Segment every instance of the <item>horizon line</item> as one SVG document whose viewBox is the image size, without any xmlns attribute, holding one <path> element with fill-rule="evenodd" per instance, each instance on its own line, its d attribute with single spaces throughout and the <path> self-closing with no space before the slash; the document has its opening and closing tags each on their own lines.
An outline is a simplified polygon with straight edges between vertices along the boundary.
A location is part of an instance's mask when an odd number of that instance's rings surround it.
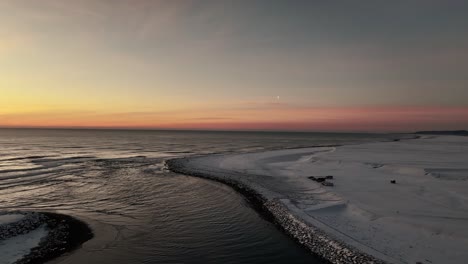
<svg viewBox="0 0 468 264">
<path fill-rule="evenodd" d="M 392 131 L 348 131 L 302 130 L 258 129 L 214 129 L 180 128 L 168 128 L 146 127 L 110 127 L 66 126 L 1 126 L 0 124 L 0 129 L 15 129 L 48 130 L 106 130 L 129 131 L 157 131 L 180 132 L 186 131 L 187 132 L 248 132 L 271 133 L 323 133 L 346 134 L 411 134 L 422 131 L 402 131 L 398 132 Z M 449 131 L 447 130 L 430 130 L 433 131 Z"/>
</svg>

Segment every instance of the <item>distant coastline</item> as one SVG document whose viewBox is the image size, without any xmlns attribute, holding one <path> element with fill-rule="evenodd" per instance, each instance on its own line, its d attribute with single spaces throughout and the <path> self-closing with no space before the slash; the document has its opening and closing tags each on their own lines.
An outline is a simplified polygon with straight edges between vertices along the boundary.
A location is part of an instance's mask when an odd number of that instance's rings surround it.
<svg viewBox="0 0 468 264">
<path fill-rule="evenodd" d="M 447 135 L 464 136 L 468 136 L 468 131 L 466 130 L 455 130 L 451 131 L 421 131 L 415 132 L 415 134 L 422 135 Z"/>
</svg>

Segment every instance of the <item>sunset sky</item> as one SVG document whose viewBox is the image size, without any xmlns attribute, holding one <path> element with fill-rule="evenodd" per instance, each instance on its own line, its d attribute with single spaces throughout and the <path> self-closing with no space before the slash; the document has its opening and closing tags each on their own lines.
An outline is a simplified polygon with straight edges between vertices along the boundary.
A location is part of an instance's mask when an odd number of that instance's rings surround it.
<svg viewBox="0 0 468 264">
<path fill-rule="evenodd" d="M 468 129 L 468 1 L 396 1 L 218 0 L 0 0 L 0 127 L 95 127 L 187 129 L 335 131 L 398 131 Z"/>
</svg>

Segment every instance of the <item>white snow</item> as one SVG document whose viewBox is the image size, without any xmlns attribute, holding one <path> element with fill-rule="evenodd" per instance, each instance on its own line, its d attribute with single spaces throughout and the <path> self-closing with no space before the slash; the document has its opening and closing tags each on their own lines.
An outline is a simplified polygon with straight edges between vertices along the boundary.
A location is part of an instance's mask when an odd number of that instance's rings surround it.
<svg viewBox="0 0 468 264">
<path fill-rule="evenodd" d="M 17 222 L 21 220 L 25 217 L 23 214 L 2 214 L 4 215 L 0 215 L 0 225 L 10 224 L 11 223 Z"/>
<path fill-rule="evenodd" d="M 393 263 L 465 263 L 468 259 L 468 137 L 445 136 L 411 140 L 343 146 L 335 148 L 311 148 L 271 151 L 260 153 L 209 156 L 191 160 L 188 165 L 195 170 L 207 171 L 246 182 L 264 194 L 268 199 L 280 199 L 292 212 L 344 242 L 377 257 Z M 307 176 L 325 176 L 332 175 L 335 187 L 326 187 L 307 178 Z M 396 184 L 391 184 L 390 180 L 396 180 Z"/>
<path fill-rule="evenodd" d="M 46 228 L 42 226 L 38 228 L 25 234 L 16 236 L 5 240 L 0 240 L 0 263 L 13 263 L 29 253 L 31 249 L 37 246 L 42 238 L 46 236 L 47 234 Z"/>
</svg>

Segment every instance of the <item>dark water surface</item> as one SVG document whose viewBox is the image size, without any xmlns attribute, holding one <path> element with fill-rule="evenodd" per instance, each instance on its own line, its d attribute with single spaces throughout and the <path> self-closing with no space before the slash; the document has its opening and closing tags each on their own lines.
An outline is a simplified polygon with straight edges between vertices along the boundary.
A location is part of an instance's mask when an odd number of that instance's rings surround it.
<svg viewBox="0 0 468 264">
<path fill-rule="evenodd" d="M 321 263 L 252 209 L 243 197 L 230 188 L 219 183 L 173 173 L 166 170 L 164 164 L 167 159 L 191 155 L 224 152 L 247 152 L 269 149 L 352 143 L 383 140 L 398 136 L 390 135 L 307 133 L 212 132 L 167 131 L 68 130 L 0 129 L 0 211 L 17 210 L 37 210 L 64 213 L 80 218 L 89 224 L 96 235 L 78 250 L 56 260 L 55 263 Z"/>
</svg>

